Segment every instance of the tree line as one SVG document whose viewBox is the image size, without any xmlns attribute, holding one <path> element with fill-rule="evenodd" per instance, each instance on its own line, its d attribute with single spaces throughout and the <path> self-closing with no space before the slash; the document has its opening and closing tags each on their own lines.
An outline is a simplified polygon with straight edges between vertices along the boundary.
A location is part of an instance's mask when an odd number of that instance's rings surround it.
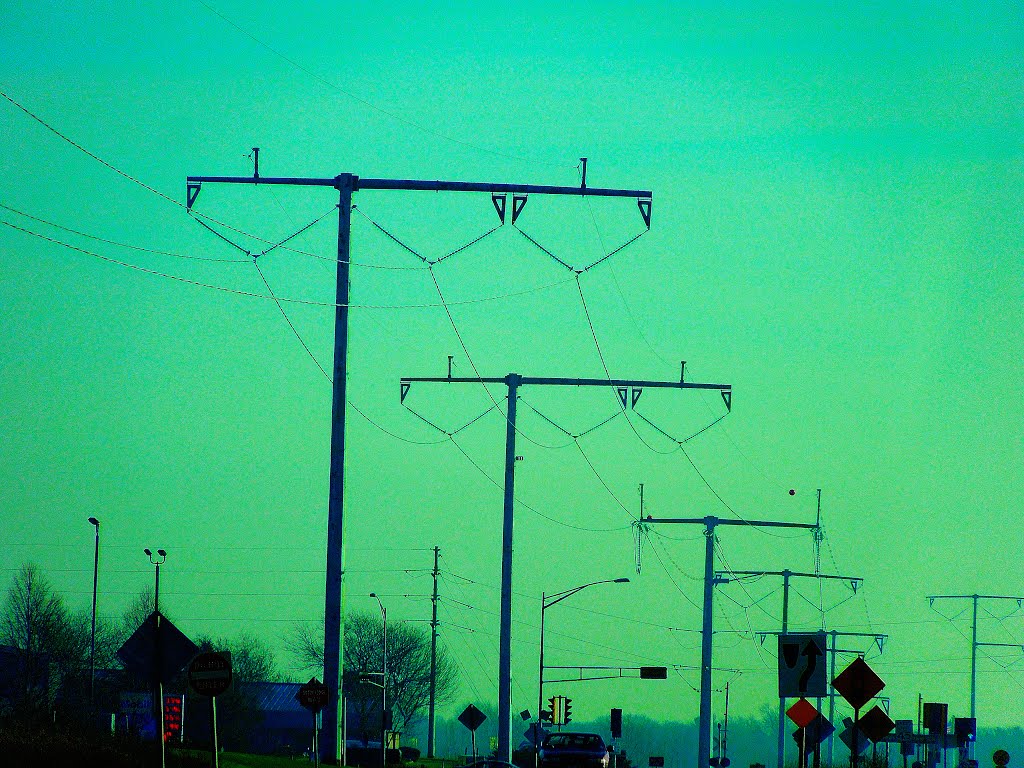
<svg viewBox="0 0 1024 768">
<path fill-rule="evenodd" d="M 91 673 L 92 609 L 73 611 L 38 566 L 25 563 L 12 578 L 0 616 L 0 720 L 11 717 L 48 722 L 86 718 L 91 708 Z M 429 700 L 431 639 L 427 629 L 398 621 L 387 626 L 387 700 L 395 731 L 408 731 L 424 719 Z M 382 671 L 384 628 L 378 615 L 355 611 L 346 616 L 343 685 L 349 708 L 362 723 L 375 722 L 374 741 L 380 724 L 380 687 L 366 682 L 366 674 Z M 95 645 L 96 709 L 102 712 L 118 712 L 121 691 L 148 690 L 146 682 L 129 678 L 115 653 L 154 610 L 154 594 L 149 588 L 139 593 L 116 620 L 97 616 Z M 244 694 L 246 683 L 283 682 L 285 677 L 270 646 L 255 634 L 243 632 L 226 638 L 205 634 L 190 638 L 203 650 L 230 651 L 235 685 L 224 704 L 239 711 L 237 738 L 244 740 L 244 731 L 258 722 L 251 703 Z M 297 622 L 287 632 L 284 645 L 293 667 L 302 674 L 323 675 L 323 623 Z M 435 702 L 440 706 L 452 700 L 457 688 L 457 666 L 441 644 L 437 648 Z M 176 685 L 185 691 L 183 675 Z"/>
</svg>

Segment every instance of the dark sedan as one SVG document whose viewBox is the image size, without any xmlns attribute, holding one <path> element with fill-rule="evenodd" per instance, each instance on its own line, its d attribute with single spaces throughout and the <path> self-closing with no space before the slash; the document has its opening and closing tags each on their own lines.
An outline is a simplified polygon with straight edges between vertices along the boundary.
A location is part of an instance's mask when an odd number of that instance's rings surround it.
<svg viewBox="0 0 1024 768">
<path fill-rule="evenodd" d="M 607 768 L 609 764 L 609 754 L 605 743 L 600 735 L 591 733 L 575 733 L 561 732 L 548 735 L 541 744 L 539 759 L 542 768 Z"/>
</svg>

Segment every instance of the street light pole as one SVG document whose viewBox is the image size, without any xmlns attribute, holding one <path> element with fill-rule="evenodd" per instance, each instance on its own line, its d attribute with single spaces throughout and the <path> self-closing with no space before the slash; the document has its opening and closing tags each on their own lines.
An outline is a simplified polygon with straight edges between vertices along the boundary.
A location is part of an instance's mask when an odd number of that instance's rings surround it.
<svg viewBox="0 0 1024 768">
<path fill-rule="evenodd" d="M 545 621 L 545 612 L 548 608 L 586 588 L 600 584 L 613 583 L 629 583 L 629 578 L 610 579 L 597 581 L 578 586 L 549 596 L 542 592 L 541 616 L 540 621 L 539 660 L 537 731 L 535 738 L 535 765 L 539 764 L 539 731 L 542 725 L 541 713 L 543 709 L 544 635 Z"/>
<path fill-rule="evenodd" d="M 165 738 L 166 728 L 163 695 L 163 664 L 161 642 L 161 616 L 159 612 L 159 589 L 160 567 L 166 560 L 167 554 L 165 550 L 158 549 L 155 555 L 149 548 L 143 550 L 155 568 L 154 611 L 156 625 L 155 640 L 154 669 L 157 689 L 160 729 L 159 737 L 162 768 L 166 767 L 166 743 Z"/>
<path fill-rule="evenodd" d="M 382 621 L 382 686 L 381 743 L 382 754 L 381 761 L 381 768 L 385 768 L 386 764 L 387 709 L 387 695 L 386 691 L 387 677 L 387 625 L 386 610 L 377 594 L 371 592 L 369 596 L 375 598 L 381 611 Z"/>
<path fill-rule="evenodd" d="M 94 526 L 95 530 L 94 571 L 93 589 L 91 635 L 90 656 L 90 706 L 95 708 L 95 652 L 98 582 L 98 567 L 100 536 L 100 523 L 96 517 L 89 517 L 88 522 Z"/>
</svg>

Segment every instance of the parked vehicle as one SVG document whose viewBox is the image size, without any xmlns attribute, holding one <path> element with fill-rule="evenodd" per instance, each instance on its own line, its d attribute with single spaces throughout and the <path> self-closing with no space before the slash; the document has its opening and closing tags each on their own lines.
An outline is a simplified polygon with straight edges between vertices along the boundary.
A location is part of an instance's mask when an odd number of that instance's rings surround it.
<svg viewBox="0 0 1024 768">
<path fill-rule="evenodd" d="M 606 744 L 600 735 L 593 733 L 580 733 L 560 732 L 547 735 L 540 746 L 539 761 L 542 768 L 608 768 L 610 758 Z"/>
</svg>

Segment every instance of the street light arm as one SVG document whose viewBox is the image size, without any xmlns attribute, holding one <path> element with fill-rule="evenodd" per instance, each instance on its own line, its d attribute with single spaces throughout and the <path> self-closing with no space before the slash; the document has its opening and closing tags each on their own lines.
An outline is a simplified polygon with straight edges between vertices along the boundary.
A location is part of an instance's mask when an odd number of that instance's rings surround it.
<svg viewBox="0 0 1024 768">
<path fill-rule="evenodd" d="M 629 583 L 629 578 L 621 578 L 619 579 L 609 579 L 597 581 L 575 587 L 550 596 L 555 599 L 545 599 L 542 604 L 542 611 L 548 608 L 586 588 L 596 585 L 608 583 Z"/>
</svg>

